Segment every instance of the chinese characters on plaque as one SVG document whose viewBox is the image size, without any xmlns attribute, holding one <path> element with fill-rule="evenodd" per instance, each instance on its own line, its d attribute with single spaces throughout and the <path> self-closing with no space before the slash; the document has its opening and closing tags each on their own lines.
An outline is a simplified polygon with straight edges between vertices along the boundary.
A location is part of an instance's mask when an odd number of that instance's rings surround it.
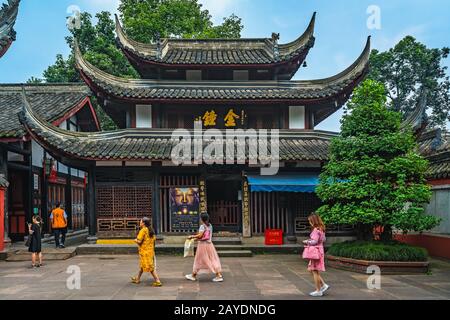
<svg viewBox="0 0 450 320">
<path fill-rule="evenodd" d="M 249 189 L 249 185 L 247 180 L 245 180 L 243 184 L 243 236 L 246 237 L 251 237 L 250 215 L 250 211 L 249 204 L 250 200 Z"/>
<path fill-rule="evenodd" d="M 206 183 L 205 179 L 201 178 L 199 183 L 200 203 L 200 213 L 206 213 L 207 211 L 207 206 L 206 187 Z"/>
<path fill-rule="evenodd" d="M 214 127 L 235 128 L 243 128 L 246 122 L 247 116 L 244 110 L 238 110 L 235 108 L 230 108 L 227 112 L 223 114 L 219 114 L 214 110 L 210 110 L 206 111 L 203 115 L 196 118 L 195 121 L 198 122 L 202 122 L 203 127 L 208 128 Z"/>
</svg>

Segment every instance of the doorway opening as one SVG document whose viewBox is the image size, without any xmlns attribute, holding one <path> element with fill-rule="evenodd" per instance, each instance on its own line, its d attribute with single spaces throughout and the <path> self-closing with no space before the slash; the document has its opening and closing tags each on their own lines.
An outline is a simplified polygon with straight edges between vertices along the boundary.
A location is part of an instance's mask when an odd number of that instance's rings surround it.
<svg viewBox="0 0 450 320">
<path fill-rule="evenodd" d="M 217 178 L 208 179 L 206 183 L 208 212 L 210 216 L 211 222 L 214 228 L 214 231 L 241 232 L 242 227 L 242 198 L 241 194 L 242 186 L 242 181 L 240 176 L 237 177 Z"/>
</svg>

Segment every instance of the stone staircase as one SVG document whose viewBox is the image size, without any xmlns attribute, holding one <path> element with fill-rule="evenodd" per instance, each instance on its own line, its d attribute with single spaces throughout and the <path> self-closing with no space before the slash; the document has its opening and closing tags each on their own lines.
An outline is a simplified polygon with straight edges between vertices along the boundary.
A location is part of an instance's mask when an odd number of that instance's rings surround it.
<svg viewBox="0 0 450 320">
<path fill-rule="evenodd" d="M 220 257 L 252 257 L 253 255 L 252 250 L 246 250 L 242 244 L 242 241 L 240 237 L 223 237 L 217 236 L 213 238 L 213 242 L 217 250 Z"/>
</svg>

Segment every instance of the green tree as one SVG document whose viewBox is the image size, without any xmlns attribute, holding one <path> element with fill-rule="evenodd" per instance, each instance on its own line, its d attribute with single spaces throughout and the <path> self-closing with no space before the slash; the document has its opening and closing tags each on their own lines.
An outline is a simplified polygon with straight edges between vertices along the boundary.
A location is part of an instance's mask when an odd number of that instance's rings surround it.
<svg viewBox="0 0 450 320">
<path fill-rule="evenodd" d="M 442 66 L 442 60 L 447 58 L 450 52 L 450 49 L 446 47 L 441 49 L 434 48 L 432 49 L 428 48 L 411 36 L 408 36 L 403 39 L 393 48 L 385 52 L 380 52 L 373 49 L 370 60 L 371 68 L 369 78 L 383 83 L 386 87 L 389 100 L 388 106 L 395 111 L 399 111 L 404 115 L 412 111 L 418 102 L 423 88 L 429 93 L 427 102 L 431 115 L 430 119 L 433 125 L 444 127 L 446 122 L 450 120 L 450 84 L 449 77 L 446 73 L 447 67 Z"/>
<path fill-rule="evenodd" d="M 122 0 L 119 8 L 124 26 L 131 38 L 143 42 L 155 41 L 158 34 L 162 37 L 205 38 L 240 38 L 243 27 L 241 19 L 234 14 L 224 19 L 223 24 L 214 26 L 211 20 L 211 16 L 207 10 L 202 10 L 202 5 L 196 0 Z M 98 22 L 93 24 L 91 15 L 85 12 L 81 14 L 81 28 L 71 30 L 71 35 L 65 38 L 68 44 L 72 48 L 74 36 L 78 39 L 80 49 L 86 59 L 100 69 L 113 75 L 130 78 L 137 78 L 138 75 L 121 51 L 115 44 L 115 24 L 110 13 L 104 11 L 96 14 Z M 67 59 L 58 53 L 55 63 L 44 71 L 43 75 L 45 82 L 77 82 L 81 81 L 78 73 L 75 68 L 74 55 L 70 54 Z"/>
<path fill-rule="evenodd" d="M 196 0 L 122 0 L 119 9 L 124 26 L 128 35 L 135 40 L 146 43 L 154 41 L 159 37 L 166 38 L 174 37 L 179 38 L 240 38 L 243 27 L 241 19 L 234 14 L 229 17 L 225 18 L 223 24 L 214 27 L 209 10 L 203 10 L 201 4 Z"/>
<path fill-rule="evenodd" d="M 437 218 L 424 214 L 424 205 L 429 202 L 431 195 L 430 187 L 426 183 L 425 174 L 428 164 L 417 152 L 417 147 L 412 130 L 401 130 L 401 113 L 386 109 L 386 93 L 383 84 L 371 80 L 367 80 L 354 91 L 343 118 L 341 135 L 332 141 L 329 161 L 320 177 L 320 184 L 316 192 L 325 204 L 318 210 L 327 224 L 351 224 L 357 227 L 358 239 L 370 241 L 373 237 L 373 227 L 378 226 L 384 227 L 383 241 L 392 239 L 392 227 L 404 232 L 429 230 L 440 222 Z"/>
<path fill-rule="evenodd" d="M 163 37 L 206 38 L 240 38 L 243 27 L 241 19 L 235 15 L 225 18 L 223 24 L 214 26 L 208 11 L 203 9 L 197 0 L 122 0 L 119 9 L 125 28 L 131 37 L 137 41 L 146 42 L 154 41 L 158 34 Z M 95 16 L 98 20 L 95 25 L 92 21 L 92 16 L 88 13 L 81 13 L 81 28 L 71 30 L 71 35 L 65 38 L 68 44 L 72 49 L 75 36 L 85 59 L 100 69 L 114 75 L 129 78 L 137 78 L 138 74 L 129 63 L 115 42 L 115 23 L 109 12 L 100 12 Z M 75 61 L 72 53 L 65 59 L 62 54 L 57 54 L 55 63 L 47 68 L 43 73 L 43 79 L 31 78 L 29 82 L 43 81 L 48 82 L 81 82 L 80 76 L 75 67 Z M 108 130 L 118 128 L 101 108 L 97 104 L 96 107 L 103 129 Z"/>
</svg>

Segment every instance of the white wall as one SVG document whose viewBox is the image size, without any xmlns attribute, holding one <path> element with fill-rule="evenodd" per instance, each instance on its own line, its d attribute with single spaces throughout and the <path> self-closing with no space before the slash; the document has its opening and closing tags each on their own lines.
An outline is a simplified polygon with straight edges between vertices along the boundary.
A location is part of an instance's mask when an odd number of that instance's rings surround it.
<svg viewBox="0 0 450 320">
<path fill-rule="evenodd" d="M 152 106 L 150 105 L 136 105 L 136 127 L 139 128 L 152 128 Z"/>
<path fill-rule="evenodd" d="M 446 234 L 450 233 L 450 186 L 437 186 L 432 188 L 433 189 L 432 198 L 429 205 L 427 205 L 426 209 L 426 213 L 437 217 L 442 219 L 442 223 L 431 231 L 433 232 Z"/>
<path fill-rule="evenodd" d="M 289 129 L 305 129 L 305 107 L 303 106 L 290 106 L 289 109 Z"/>
</svg>

